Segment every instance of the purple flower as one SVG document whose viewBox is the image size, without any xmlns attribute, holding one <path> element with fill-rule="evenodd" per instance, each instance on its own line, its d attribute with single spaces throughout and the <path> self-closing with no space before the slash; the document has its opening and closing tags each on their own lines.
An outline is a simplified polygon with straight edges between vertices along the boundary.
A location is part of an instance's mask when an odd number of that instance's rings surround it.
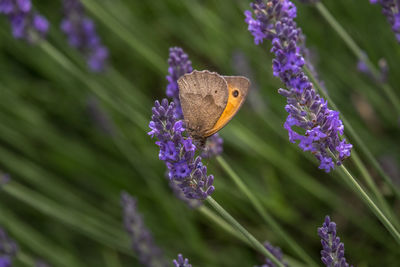
<svg viewBox="0 0 400 267">
<path fill-rule="evenodd" d="M 10 180 L 10 175 L 8 174 L 0 174 L 0 187 L 5 184 L 9 182 Z"/>
<path fill-rule="evenodd" d="M 371 71 L 370 69 L 364 61 L 360 60 L 357 63 L 357 70 L 360 72 L 365 74 L 378 83 L 384 83 L 387 81 L 387 77 L 389 69 L 387 62 L 384 58 L 381 58 L 378 62 L 378 64 L 380 72 L 378 76 L 374 75 Z M 366 56 L 368 55 L 364 54 L 365 57 L 368 57 Z"/>
<path fill-rule="evenodd" d="M 104 70 L 109 54 L 107 48 L 102 44 L 96 31 L 94 22 L 84 14 L 85 12 L 80 0 L 63 0 L 64 18 L 61 23 L 61 29 L 67 36 L 69 44 L 80 51 L 86 59 L 89 69 L 94 72 L 100 72 Z"/>
<path fill-rule="evenodd" d="M 9 256 L 0 256 L 0 267 L 11 267 L 11 260 Z"/>
<path fill-rule="evenodd" d="M 283 255 L 281 250 L 279 247 L 275 247 L 273 246 L 268 242 L 264 242 L 264 245 L 267 250 L 278 260 L 285 266 L 289 266 L 288 265 L 287 263 L 283 261 Z M 274 267 L 276 266 L 270 259 L 266 257 L 265 259 L 265 263 L 264 264 L 260 266 L 255 266 L 258 267 Z"/>
<path fill-rule="evenodd" d="M 32 5 L 30 0 L 0 0 L 0 14 L 5 14 L 8 18 L 11 24 L 12 32 L 14 38 L 26 40 L 30 43 L 34 43 L 44 38 L 49 29 L 49 23 L 46 18 L 41 15 L 37 12 L 32 9 Z"/>
<path fill-rule="evenodd" d="M 204 149 L 201 153 L 201 157 L 206 158 L 211 158 L 219 155 L 222 154 L 223 150 L 223 139 L 220 137 L 218 133 L 215 134 L 211 136 L 212 137 L 207 138 L 207 142 Z"/>
<path fill-rule="evenodd" d="M 37 260 L 35 263 L 35 267 L 51 267 L 51 265 L 46 262 L 42 260 Z"/>
<path fill-rule="evenodd" d="M 125 229 L 129 234 L 132 240 L 132 245 L 135 252 L 136 252 L 140 262 L 142 265 L 150 267 L 161 266 L 168 266 L 166 261 L 160 248 L 155 245 L 151 232 L 146 227 L 141 214 L 138 212 L 137 205 L 137 201 L 131 196 L 125 192 L 121 192 L 121 202 L 123 209 L 123 220 Z"/>
<path fill-rule="evenodd" d="M 323 227 L 318 228 L 318 234 L 321 239 L 322 248 L 321 253 L 321 259 L 324 264 L 328 267 L 350 267 L 346 260 L 344 256 L 344 243 L 340 242 L 340 238 L 336 236 L 336 224 L 330 220 L 330 216 L 326 216 L 325 221 L 322 226 Z"/>
<path fill-rule="evenodd" d="M 166 95 L 171 98 L 172 98 L 175 105 L 175 114 L 174 114 L 177 119 L 183 119 L 183 115 L 180 103 L 179 94 L 178 79 L 185 74 L 193 71 L 193 69 L 190 61 L 188 55 L 184 52 L 182 48 L 176 47 L 172 47 L 169 51 L 169 57 L 168 62 L 169 66 L 168 70 L 169 74 L 166 78 L 168 82 L 166 90 Z M 202 157 L 207 158 L 213 157 L 218 155 L 222 153 L 223 149 L 223 139 L 218 136 L 220 135 L 216 134 L 208 139 L 205 147 L 201 154 Z"/>
<path fill-rule="evenodd" d="M 173 263 L 175 267 L 193 267 L 191 266 L 193 265 L 189 264 L 189 260 L 187 258 L 183 258 L 182 254 L 178 254 L 178 258 L 173 260 Z"/>
<path fill-rule="evenodd" d="M 214 177 L 211 175 L 207 175 L 207 168 L 201 163 L 201 157 L 195 157 L 195 153 L 196 147 L 193 143 L 192 139 L 183 135 L 185 129 L 182 121 L 177 119 L 175 115 L 175 106 L 174 102 L 168 103 L 168 99 L 163 99 L 161 103 L 157 100 L 152 110 L 153 115 L 148 127 L 152 130 L 148 133 L 151 137 L 155 137 L 159 140 L 155 143 L 160 147 L 159 158 L 165 162 L 168 169 L 168 175 L 169 179 L 175 182 L 187 198 L 203 200 L 214 191 L 213 183 Z"/>
<path fill-rule="evenodd" d="M 251 4 L 255 18 L 250 11 L 245 11 L 246 21 L 257 45 L 265 39 L 270 40 L 272 44 L 272 51 L 275 55 L 273 62 L 273 74 L 281 79 L 288 90 L 279 88 L 278 93 L 287 98 L 287 104 L 285 109 L 289 114 L 284 126 L 289 135 L 289 141 L 293 143 L 299 140 L 299 147 L 305 151 L 310 151 L 320 162 L 319 168 L 328 172 L 335 167 L 330 152 L 337 158 L 336 164 L 340 165 L 343 160 L 350 155 L 351 144 L 342 145 L 341 137 L 344 129 L 338 112 L 328 108 L 327 103 L 314 89 L 309 79 L 303 71 L 303 67 L 306 63 L 302 53 L 304 49 L 304 36 L 294 20 L 297 11 L 295 6 L 290 0 L 271 0 L 267 2 L 261 0 L 257 0 Z"/>
<path fill-rule="evenodd" d="M 87 111 L 90 117 L 93 121 L 95 125 L 98 128 L 104 133 L 111 136 L 116 136 L 116 130 L 115 125 L 114 125 L 112 120 L 107 113 L 101 106 L 97 98 L 93 96 L 91 96 L 87 98 L 86 105 Z"/>
<path fill-rule="evenodd" d="M 0 230 L 0 267 L 10 267 L 12 262 L 12 258 L 14 257 L 16 253 L 18 248 L 16 244 L 7 234 L 1 227 Z"/>
<path fill-rule="evenodd" d="M 392 30 L 393 31 L 398 42 L 400 43 L 400 2 L 397 0 L 370 0 L 371 5 L 372 4 L 380 4 L 382 8 L 382 12 L 387 18 L 387 20 L 391 26 Z"/>
<path fill-rule="evenodd" d="M 171 98 L 172 98 L 175 104 L 176 108 L 176 114 L 177 118 L 182 119 L 183 117 L 182 111 L 179 98 L 179 90 L 177 80 L 182 76 L 187 73 L 193 72 L 193 69 L 190 61 L 188 55 L 184 52 L 182 48 L 176 47 L 172 47 L 169 51 L 169 55 L 168 62 L 169 66 L 168 70 L 169 74 L 166 78 L 168 83 L 166 90 L 166 95 Z"/>
</svg>

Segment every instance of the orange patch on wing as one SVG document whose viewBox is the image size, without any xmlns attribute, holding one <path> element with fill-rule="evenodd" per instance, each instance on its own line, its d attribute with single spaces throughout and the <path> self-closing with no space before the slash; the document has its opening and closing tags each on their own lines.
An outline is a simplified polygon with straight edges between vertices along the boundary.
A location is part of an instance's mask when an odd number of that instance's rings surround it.
<svg viewBox="0 0 400 267">
<path fill-rule="evenodd" d="M 219 131 L 222 128 L 229 122 L 236 113 L 240 107 L 240 105 L 242 101 L 243 96 L 242 96 L 241 92 L 234 87 L 230 85 L 228 85 L 229 93 L 227 104 L 223 112 L 218 120 L 212 129 L 211 129 L 205 133 L 205 137 L 208 137 Z M 233 97 L 233 93 L 236 89 L 239 94 L 237 97 Z"/>
</svg>

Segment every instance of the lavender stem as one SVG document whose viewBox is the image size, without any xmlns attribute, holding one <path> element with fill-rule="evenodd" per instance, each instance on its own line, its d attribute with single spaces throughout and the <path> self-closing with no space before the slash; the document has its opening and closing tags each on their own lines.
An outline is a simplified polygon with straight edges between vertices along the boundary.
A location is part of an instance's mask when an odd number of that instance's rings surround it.
<svg viewBox="0 0 400 267">
<path fill-rule="evenodd" d="M 234 228 L 245 236 L 252 245 L 254 249 L 255 249 L 271 260 L 276 266 L 281 267 L 286 267 L 270 252 L 252 235 L 238 222 L 222 207 L 211 197 L 209 195 L 205 200 Z"/>
<path fill-rule="evenodd" d="M 280 236 L 303 261 L 309 266 L 318 266 L 307 253 L 303 249 L 303 248 L 296 243 L 280 226 L 278 222 L 271 216 L 267 212 L 262 206 L 260 202 L 251 192 L 248 188 L 243 182 L 241 178 L 237 175 L 228 163 L 220 156 L 216 157 L 217 161 L 240 190 L 244 193 L 251 203 L 256 210 L 268 225 Z"/>
<path fill-rule="evenodd" d="M 390 178 L 383 170 L 379 163 L 376 160 L 368 148 L 362 140 L 349 122 L 342 113 L 341 117 L 346 128 L 350 134 L 350 135 L 354 140 L 357 144 L 360 149 L 366 156 L 369 161 L 384 179 L 398 199 L 400 199 L 400 192 L 398 188 L 394 185 Z M 306 67 L 304 69 L 311 79 L 318 90 L 329 102 L 332 107 L 336 110 L 338 109 L 335 103 L 325 91 L 321 89 L 321 86 L 317 80 Z M 365 166 L 362 167 L 365 168 Z"/>
<path fill-rule="evenodd" d="M 317 2 L 315 5 L 317 9 L 320 13 L 331 26 L 343 40 L 346 44 L 359 60 L 363 62 L 367 65 L 375 79 L 379 79 L 380 73 L 378 69 L 376 68 L 365 54 L 346 31 L 321 2 Z M 385 93 L 387 97 L 392 103 L 398 115 L 400 115 L 400 100 L 394 92 L 393 88 L 389 84 L 385 83 L 381 83 L 382 88 Z"/>
<path fill-rule="evenodd" d="M 348 181 L 350 181 L 354 189 L 361 197 L 361 198 L 365 203 L 373 212 L 376 216 L 386 228 L 392 235 L 396 241 L 400 244 L 400 234 L 392 224 L 377 206 L 371 199 L 368 195 L 362 188 L 356 180 L 347 169 L 344 165 L 343 163 L 340 167 L 341 169 L 348 178 Z"/>
</svg>

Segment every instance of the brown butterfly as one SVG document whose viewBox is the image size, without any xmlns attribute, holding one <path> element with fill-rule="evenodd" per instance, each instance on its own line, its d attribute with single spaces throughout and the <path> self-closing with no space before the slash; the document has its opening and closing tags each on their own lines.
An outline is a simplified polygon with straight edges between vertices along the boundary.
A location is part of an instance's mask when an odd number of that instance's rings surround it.
<svg viewBox="0 0 400 267">
<path fill-rule="evenodd" d="M 188 132 L 194 139 L 200 143 L 204 143 L 206 138 L 214 134 L 220 130 L 230 121 L 240 108 L 244 102 L 248 93 L 250 86 L 250 82 L 246 77 L 238 76 L 222 76 L 216 73 L 207 70 L 201 71 L 194 70 L 193 72 L 184 75 L 178 80 L 179 90 L 179 96 L 184 118 Z"/>
</svg>

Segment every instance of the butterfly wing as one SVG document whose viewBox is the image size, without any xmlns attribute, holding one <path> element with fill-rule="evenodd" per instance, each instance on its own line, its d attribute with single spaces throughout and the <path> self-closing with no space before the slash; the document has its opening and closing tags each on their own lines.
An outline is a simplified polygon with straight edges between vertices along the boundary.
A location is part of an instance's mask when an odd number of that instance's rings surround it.
<svg viewBox="0 0 400 267">
<path fill-rule="evenodd" d="M 234 116 L 238 111 L 245 100 L 247 96 L 250 86 L 250 81 L 246 77 L 240 76 L 222 76 L 226 81 L 228 85 L 228 89 L 229 93 L 228 100 L 226 106 L 221 115 L 213 127 L 204 133 L 205 138 L 214 134 L 224 127 Z"/>
<path fill-rule="evenodd" d="M 179 92 L 179 96 L 186 125 L 187 128 L 193 137 L 198 138 L 203 138 L 207 136 L 203 135 L 214 126 L 223 112 L 227 104 L 229 95 L 227 82 L 224 78 L 216 73 L 206 71 L 196 71 L 196 70 L 191 73 L 183 76 L 178 80 Z"/>
</svg>

